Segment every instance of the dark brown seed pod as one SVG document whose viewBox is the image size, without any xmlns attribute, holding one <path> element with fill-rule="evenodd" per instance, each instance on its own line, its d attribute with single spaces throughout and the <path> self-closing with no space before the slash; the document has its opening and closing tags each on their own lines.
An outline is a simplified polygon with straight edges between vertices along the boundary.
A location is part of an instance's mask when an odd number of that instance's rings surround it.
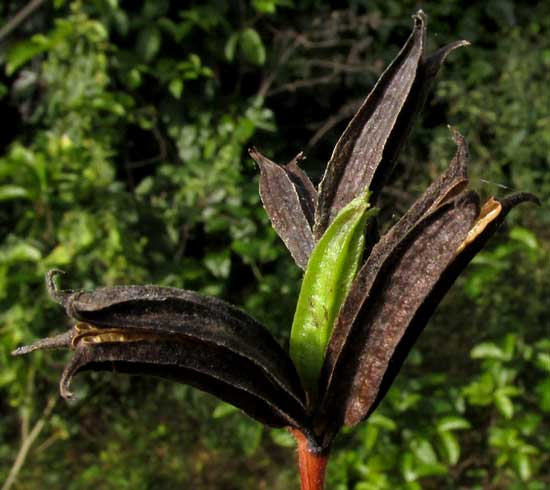
<svg viewBox="0 0 550 490">
<path fill-rule="evenodd" d="M 446 172 L 433 182 L 422 195 L 390 230 L 376 243 L 366 263 L 356 278 L 345 305 L 338 318 L 326 353 L 323 371 L 323 378 L 328 384 L 336 363 L 342 351 L 342 347 L 348 339 L 356 313 L 368 298 L 378 273 L 392 251 L 427 212 L 434 209 L 466 188 L 468 184 L 467 172 L 468 156 L 468 150 L 465 140 L 459 132 L 450 127 L 452 136 L 457 146 L 456 152 Z"/>
<path fill-rule="evenodd" d="M 459 246 L 463 242 L 476 219 L 479 209 L 479 201 L 476 193 L 468 192 L 445 203 L 423 217 L 393 248 L 374 272 L 368 270 L 368 261 L 361 273 L 374 276 L 368 289 L 361 289 L 363 295 L 348 296 L 346 307 L 341 310 L 342 324 L 351 324 L 350 342 L 345 343 L 329 380 L 322 411 L 331 414 L 331 424 L 341 424 L 354 425 L 365 417 L 376 398 L 385 372 L 400 340 L 406 333 L 408 326 L 416 311 L 453 258 Z"/>
<path fill-rule="evenodd" d="M 520 193 L 501 200 L 493 198 L 488 199 L 481 208 L 480 213 L 465 239 L 459 246 L 453 259 L 416 312 L 389 363 L 388 368 L 384 375 L 377 397 L 366 415 L 367 418 L 376 408 L 387 393 L 405 360 L 410 350 L 437 307 L 452 285 L 474 257 L 483 247 L 487 241 L 497 230 L 511 209 L 522 202 L 532 202 L 541 205 L 537 197 L 528 193 Z"/>
<path fill-rule="evenodd" d="M 60 384 L 61 395 L 70 398 L 69 385 L 72 378 L 78 371 L 89 369 L 110 370 L 133 373 L 149 374 L 191 384 L 234 404 L 253 417 L 269 425 L 301 427 L 305 424 L 304 394 L 294 367 L 289 357 L 263 326 L 244 313 L 218 299 L 206 297 L 190 291 L 152 286 L 126 286 L 103 288 L 88 292 L 60 291 L 55 288 L 54 277 L 60 271 L 50 271 L 46 279 L 52 298 L 64 306 L 69 317 L 79 322 L 68 332 L 18 349 L 13 354 L 24 354 L 37 349 L 54 348 L 73 348 L 76 354 L 64 371 Z"/>
<path fill-rule="evenodd" d="M 290 163 L 284 166 L 275 163 L 259 153 L 256 149 L 252 148 L 248 152 L 260 168 L 260 196 L 264 206 L 274 228 L 283 241 L 298 266 L 304 270 L 315 243 L 312 230 L 314 219 L 317 194 L 313 185 L 307 176 L 298 166 L 298 161 L 302 158 L 302 154 L 297 155 Z"/>
<path fill-rule="evenodd" d="M 341 424 L 354 425 L 369 416 L 386 394 L 412 346 L 441 300 L 458 276 L 498 228 L 510 210 L 517 204 L 527 201 L 539 203 L 533 194 L 521 193 L 502 200 L 490 198 L 472 220 L 472 192 L 454 199 L 458 208 L 467 210 L 462 219 L 456 218 L 440 222 L 445 225 L 434 234 L 429 231 L 437 222 L 433 219 L 442 214 L 451 217 L 446 211 L 453 202 L 445 202 L 434 210 L 424 214 L 416 226 L 406 233 L 400 241 L 392 241 L 390 252 L 378 254 L 375 250 L 363 268 L 341 314 L 335 330 L 343 324 L 352 331 L 347 333 L 354 342 L 347 342 L 345 337 L 339 339 L 339 354 L 333 358 L 332 370 L 324 366 L 326 390 L 319 418 L 325 426 L 327 444 Z M 440 198 L 446 195 L 444 186 L 439 194 Z M 427 192 L 419 201 L 425 201 Z M 439 182 L 447 180 L 444 175 Z M 469 222 L 469 228 L 463 228 Z"/>
<path fill-rule="evenodd" d="M 407 137 L 418 114 L 422 108 L 440 67 L 450 52 L 459 47 L 470 43 L 463 41 L 458 41 L 442 48 L 429 57 L 424 58 L 426 27 L 426 15 L 420 10 L 413 18 L 414 22 L 413 32 L 398 55 L 383 74 L 354 117 L 336 144 L 319 188 L 317 211 L 314 232 L 316 239 L 320 237 L 341 208 L 356 197 L 363 189 L 368 187 L 372 194 L 371 205 L 375 205 L 378 194 L 393 170 L 394 163 Z"/>
</svg>

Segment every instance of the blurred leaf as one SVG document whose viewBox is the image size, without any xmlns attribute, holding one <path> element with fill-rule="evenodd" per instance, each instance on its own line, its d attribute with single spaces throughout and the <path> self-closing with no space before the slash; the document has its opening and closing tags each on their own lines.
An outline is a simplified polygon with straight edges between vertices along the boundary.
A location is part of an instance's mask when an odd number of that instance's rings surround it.
<svg viewBox="0 0 550 490">
<path fill-rule="evenodd" d="M 513 462 L 522 481 L 526 482 L 531 478 L 532 474 L 531 463 L 528 454 L 523 453 L 519 452 L 514 454 L 513 458 Z"/>
<path fill-rule="evenodd" d="M 540 408 L 543 412 L 550 413 L 550 380 L 547 376 L 543 381 L 539 382 L 535 387 L 535 392 L 538 396 L 538 403 Z"/>
<path fill-rule="evenodd" d="M 183 91 L 184 85 L 183 81 L 179 78 L 174 78 L 176 79 L 171 80 L 169 84 L 169 90 L 172 95 L 177 99 L 180 99 Z"/>
<path fill-rule="evenodd" d="M 540 352 L 536 354 L 535 362 L 536 366 L 541 370 L 544 372 L 549 373 L 550 371 L 550 353 L 546 352 Z"/>
<path fill-rule="evenodd" d="M 279 446 L 292 448 L 296 447 L 296 442 L 294 438 L 287 429 L 271 429 L 270 434 L 272 441 Z"/>
<path fill-rule="evenodd" d="M 49 47 L 47 41 L 37 42 L 37 40 L 32 40 L 19 43 L 9 50 L 6 55 L 6 74 L 9 76 L 13 75 L 17 70 L 33 58 L 38 55 L 45 52 Z"/>
<path fill-rule="evenodd" d="M 277 1 L 275 0 L 252 0 L 252 4 L 255 10 L 262 13 L 271 14 L 275 13 L 276 9 Z"/>
<path fill-rule="evenodd" d="M 153 26 L 147 26 L 139 32 L 136 43 L 136 49 L 140 57 L 146 62 L 152 61 L 156 56 L 160 49 L 162 40 L 161 33 L 157 27 Z"/>
<path fill-rule="evenodd" d="M 231 414 L 239 412 L 239 409 L 228 403 L 222 402 L 217 405 L 212 414 L 213 419 L 218 419 L 223 418 Z"/>
<path fill-rule="evenodd" d="M 221 278 L 228 278 L 231 268 L 231 262 L 229 250 L 225 250 L 221 252 L 212 252 L 207 255 L 204 260 L 205 265 L 208 269 L 215 276 Z"/>
<path fill-rule="evenodd" d="M 444 431 L 440 431 L 439 436 L 445 450 L 447 462 L 452 465 L 456 465 L 460 458 L 460 445 L 455 435 L 451 432 Z"/>
<path fill-rule="evenodd" d="M 237 33 L 233 33 L 228 39 L 226 43 L 224 48 L 224 52 L 225 56 L 228 61 L 233 61 L 235 56 L 237 45 L 239 41 L 239 36 Z"/>
<path fill-rule="evenodd" d="M 369 418 L 367 423 L 387 430 L 392 431 L 397 429 L 397 424 L 390 418 L 383 415 L 379 412 L 374 412 Z"/>
<path fill-rule="evenodd" d="M 495 405 L 498 410 L 501 414 L 503 416 L 508 419 L 512 418 L 514 412 L 514 408 L 513 403 L 508 396 L 502 393 L 497 391 L 495 394 Z"/>
<path fill-rule="evenodd" d="M 476 345 L 472 350 L 470 354 L 472 359 L 483 359 L 485 358 L 502 360 L 507 358 L 502 349 L 495 344 L 490 342 L 486 342 Z"/>
<path fill-rule="evenodd" d="M 22 187 L 15 185 L 4 185 L 0 187 L 0 201 L 16 199 L 24 199 L 29 198 L 29 194 L 28 190 Z"/>
<path fill-rule="evenodd" d="M 417 479 L 418 475 L 415 469 L 414 455 L 410 452 L 404 452 L 401 458 L 400 465 L 400 470 L 402 474 L 405 481 L 407 482 L 411 482 Z"/>
<path fill-rule="evenodd" d="M 242 31 L 239 36 L 239 46 L 245 58 L 251 63 L 260 66 L 264 64 L 266 59 L 266 51 L 261 38 L 257 31 L 252 28 L 247 28 Z"/>
<path fill-rule="evenodd" d="M 528 248 L 536 251 L 540 248 L 536 237 L 534 233 L 528 229 L 516 226 L 510 230 L 509 236 L 513 239 L 521 243 Z"/>
<path fill-rule="evenodd" d="M 32 245 L 23 241 L 16 241 L 16 242 L 7 246 L 0 248 L 0 263 L 13 264 L 19 262 L 26 262 L 24 261 L 36 262 L 40 260 L 42 256 L 41 252 L 39 249 Z"/>
<path fill-rule="evenodd" d="M 421 462 L 430 465 L 438 462 L 436 453 L 431 444 L 427 439 L 413 439 L 410 446 L 413 453 Z"/>
<path fill-rule="evenodd" d="M 263 430 L 263 428 L 261 424 L 247 420 L 247 421 L 239 424 L 238 428 L 239 440 L 242 448 L 246 456 L 251 456 L 257 451 L 261 441 Z"/>
<path fill-rule="evenodd" d="M 437 424 L 437 430 L 441 432 L 470 429 L 472 424 L 465 419 L 460 417 L 452 416 L 448 416 L 439 420 Z"/>
</svg>

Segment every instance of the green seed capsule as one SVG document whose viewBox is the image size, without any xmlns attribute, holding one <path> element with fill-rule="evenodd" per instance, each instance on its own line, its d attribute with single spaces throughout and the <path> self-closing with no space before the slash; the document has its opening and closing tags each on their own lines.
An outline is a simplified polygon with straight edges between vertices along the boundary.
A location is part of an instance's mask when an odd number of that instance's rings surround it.
<svg viewBox="0 0 550 490">
<path fill-rule="evenodd" d="M 290 344 L 290 353 L 306 390 L 310 395 L 310 400 L 316 396 L 318 379 L 326 347 L 330 337 L 334 321 L 356 275 L 364 250 L 366 220 L 377 212 L 376 208 L 369 210 L 368 200 L 370 193 L 366 191 L 341 210 L 319 241 L 309 259 L 305 273 L 292 326 Z"/>
</svg>

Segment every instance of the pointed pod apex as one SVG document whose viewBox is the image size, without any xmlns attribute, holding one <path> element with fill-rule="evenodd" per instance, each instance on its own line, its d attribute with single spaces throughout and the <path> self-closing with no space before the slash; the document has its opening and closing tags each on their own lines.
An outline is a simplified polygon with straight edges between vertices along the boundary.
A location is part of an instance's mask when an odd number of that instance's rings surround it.
<svg viewBox="0 0 550 490">
<path fill-rule="evenodd" d="M 62 379 L 59 386 L 60 396 L 67 401 L 76 399 L 76 397 L 73 392 L 72 393 L 69 389 L 72 379 L 72 377 L 66 379 L 62 378 Z"/>
<path fill-rule="evenodd" d="M 38 340 L 29 345 L 19 347 L 10 353 L 14 356 L 24 355 L 37 350 L 58 349 L 66 349 L 71 348 L 73 336 L 73 332 L 72 329 L 68 331 L 58 335 Z"/>
<path fill-rule="evenodd" d="M 427 16 L 423 10 L 418 10 L 417 13 L 412 16 L 414 23 L 413 35 L 417 33 L 419 34 L 421 45 L 424 46 L 426 41 L 427 25 Z"/>
<path fill-rule="evenodd" d="M 421 9 L 419 9 L 412 17 L 415 22 L 415 23 L 422 24 L 426 24 L 427 22 L 427 16 L 423 10 Z"/>
<path fill-rule="evenodd" d="M 501 200 L 502 205 L 507 209 L 510 209 L 524 202 L 531 202 L 539 206 L 543 205 L 542 204 L 539 198 L 535 195 L 531 193 L 525 192 L 521 192 L 508 196 Z"/>
<path fill-rule="evenodd" d="M 291 167 L 298 164 L 298 163 L 307 159 L 306 154 L 305 156 L 304 151 L 300 151 L 289 163 L 288 161 L 287 167 Z"/>
<path fill-rule="evenodd" d="M 77 399 L 73 392 L 70 391 L 70 386 L 74 376 L 79 370 L 82 366 L 86 364 L 85 356 L 81 352 L 77 351 L 76 353 L 65 367 L 61 376 L 59 384 L 59 392 L 61 397 L 66 400 L 72 400 Z"/>
<path fill-rule="evenodd" d="M 11 352 L 11 355 L 14 356 L 24 355 L 33 351 L 37 349 L 31 345 L 25 345 L 27 346 L 23 346 L 19 347 Z"/>
<path fill-rule="evenodd" d="M 425 61 L 425 70 L 429 75 L 434 77 L 437 73 L 442 65 L 450 54 L 455 50 L 462 47 L 469 46 L 471 43 L 465 40 L 459 40 L 448 44 L 440 48 L 428 57 Z"/>
<path fill-rule="evenodd" d="M 469 161 L 469 148 L 465 138 L 454 126 L 448 125 L 448 128 L 451 133 L 452 138 L 457 147 L 455 155 L 451 163 L 451 167 L 456 167 L 455 173 L 464 175 L 462 176 L 467 179 L 467 168 Z"/>
<path fill-rule="evenodd" d="M 47 289 L 50 296 L 54 301 L 63 306 L 66 306 L 67 300 L 69 296 L 74 292 L 72 291 L 65 291 L 58 288 L 55 282 L 55 277 L 58 275 L 63 275 L 66 273 L 59 269 L 51 269 L 46 273 L 45 280 Z"/>
<path fill-rule="evenodd" d="M 249 156 L 256 162 L 261 172 L 263 171 L 271 166 L 274 167 L 279 167 L 281 166 L 272 161 L 259 152 L 256 147 L 252 147 L 248 149 Z"/>
<path fill-rule="evenodd" d="M 460 147 L 461 146 L 467 146 L 467 143 L 464 137 L 455 127 L 451 125 L 447 125 L 448 128 L 451 134 L 451 136 L 456 145 Z"/>
<path fill-rule="evenodd" d="M 249 156 L 256 161 L 256 160 L 258 157 L 258 152 L 256 148 L 255 147 L 251 147 L 247 149 Z"/>
<path fill-rule="evenodd" d="M 440 48 L 431 55 L 430 58 L 437 59 L 441 63 L 445 61 L 449 54 L 458 49 L 462 47 L 466 47 L 471 45 L 470 41 L 464 40 L 457 40 L 446 45 Z"/>
</svg>

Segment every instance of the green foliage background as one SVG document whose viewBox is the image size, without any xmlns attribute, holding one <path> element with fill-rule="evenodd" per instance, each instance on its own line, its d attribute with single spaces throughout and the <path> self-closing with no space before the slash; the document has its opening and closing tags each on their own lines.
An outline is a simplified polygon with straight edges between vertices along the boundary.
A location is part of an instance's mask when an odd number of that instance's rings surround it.
<svg viewBox="0 0 550 490">
<path fill-rule="evenodd" d="M 280 162 L 306 149 L 306 169 L 318 182 L 339 132 L 409 33 L 412 15 L 420 6 L 430 15 L 429 44 L 433 48 L 462 37 L 474 44 L 451 56 L 384 197 L 382 214 L 391 223 L 451 158 L 454 150 L 445 124 L 457 126 L 470 142 L 472 183 L 485 196 L 523 190 L 538 194 L 544 206 L 519 208 L 454 287 L 411 355 L 389 396 L 369 422 L 338 437 L 329 469 L 329 490 L 512 489 L 544 490 L 550 483 L 550 46 L 550 4 L 500 0 L 463 2 L 354 1 L 336 6 L 317 0 L 172 1 L 48 1 L 1 41 L 0 104 L 5 125 L 0 140 L 0 481 L 7 479 L 18 454 L 26 457 L 11 489 L 285 489 L 298 487 L 291 439 L 285 431 L 269 431 L 207 395 L 187 387 L 147 379 L 97 373 L 80 377 L 77 402 L 58 402 L 56 389 L 65 354 L 46 352 L 15 360 L 8 353 L 18 345 L 66 328 L 65 314 L 44 293 L 43 274 L 52 267 L 64 269 L 63 288 L 86 288 L 111 284 L 152 283 L 192 289 L 227 299 L 262 320 L 284 345 L 287 340 L 301 276 L 270 226 L 257 194 L 257 172 L 245 149 L 253 144 Z M 27 2 L 16 0 L 0 4 L 0 25 L 11 19 Z"/>
</svg>

